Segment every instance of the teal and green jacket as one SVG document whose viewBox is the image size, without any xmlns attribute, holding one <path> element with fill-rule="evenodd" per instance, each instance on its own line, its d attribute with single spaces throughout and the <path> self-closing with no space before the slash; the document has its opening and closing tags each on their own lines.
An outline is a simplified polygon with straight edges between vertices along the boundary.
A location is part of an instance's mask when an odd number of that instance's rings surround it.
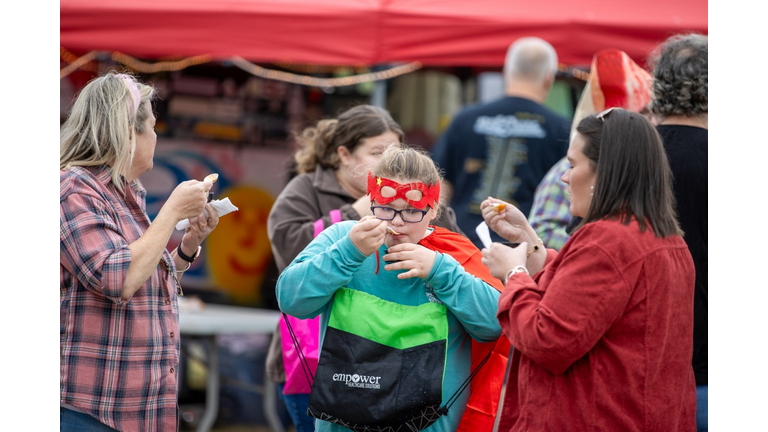
<svg viewBox="0 0 768 432">
<path fill-rule="evenodd" d="M 378 252 L 366 257 L 354 245 L 347 234 L 356 221 L 343 221 L 327 228 L 304 249 L 281 274 L 277 283 L 277 298 L 282 311 L 298 318 L 310 318 L 321 314 L 321 345 L 326 331 L 335 292 L 343 287 L 368 293 L 387 301 L 411 306 L 415 306 L 430 302 L 443 304 L 447 310 L 448 329 L 447 352 L 443 388 L 443 400 L 449 399 L 470 374 L 472 339 L 481 342 L 495 342 L 502 333 L 496 315 L 498 307 L 499 291 L 478 277 L 467 272 L 453 256 L 439 251 L 430 274 L 425 278 L 396 279 L 400 271 L 385 271 L 383 257 L 387 246 L 382 246 Z M 456 431 L 470 392 L 464 391 L 447 415 L 425 430 L 430 431 Z M 433 231 L 429 237 L 453 234 L 450 241 L 466 243 L 452 246 L 479 252 L 469 240 L 438 228 L 429 227 Z M 343 427 L 319 420 L 316 427 L 318 431 L 345 431 Z"/>
</svg>

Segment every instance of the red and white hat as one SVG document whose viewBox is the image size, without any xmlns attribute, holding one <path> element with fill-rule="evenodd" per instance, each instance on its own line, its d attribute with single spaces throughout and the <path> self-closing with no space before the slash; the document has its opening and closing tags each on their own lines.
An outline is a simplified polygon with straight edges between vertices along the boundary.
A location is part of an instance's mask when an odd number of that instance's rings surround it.
<svg viewBox="0 0 768 432">
<path fill-rule="evenodd" d="M 616 49 L 603 49 L 594 55 L 588 80 L 574 114 L 571 138 L 575 135 L 575 129 L 579 122 L 585 117 L 612 107 L 618 107 L 636 112 L 642 111 L 650 102 L 652 77 L 650 73 L 638 65 L 623 51 Z"/>
</svg>

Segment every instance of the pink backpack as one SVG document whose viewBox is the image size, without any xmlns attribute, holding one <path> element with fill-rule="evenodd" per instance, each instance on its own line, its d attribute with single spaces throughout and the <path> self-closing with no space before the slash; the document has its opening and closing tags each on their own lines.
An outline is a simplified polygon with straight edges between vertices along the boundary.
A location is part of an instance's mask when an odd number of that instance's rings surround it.
<svg viewBox="0 0 768 432">
<path fill-rule="evenodd" d="M 319 322 L 320 316 L 308 319 L 299 319 L 283 313 L 283 318 L 279 323 L 282 341 L 282 353 L 286 379 L 283 394 L 310 394 L 318 362 L 320 345 L 319 338 Z M 316 237 L 324 230 L 324 224 L 322 218 L 314 222 L 314 236 Z M 341 212 L 337 209 L 329 212 L 332 224 L 341 221 Z"/>
</svg>

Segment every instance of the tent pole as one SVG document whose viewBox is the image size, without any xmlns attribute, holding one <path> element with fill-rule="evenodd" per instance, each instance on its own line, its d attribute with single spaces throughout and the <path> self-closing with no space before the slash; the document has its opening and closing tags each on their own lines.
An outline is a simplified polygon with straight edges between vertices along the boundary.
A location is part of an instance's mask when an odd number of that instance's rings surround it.
<svg viewBox="0 0 768 432">
<path fill-rule="evenodd" d="M 376 106 L 381 108 L 386 109 L 386 98 L 387 80 L 378 80 L 374 82 L 374 88 L 371 94 L 370 99 L 370 105 Z M 373 70 L 381 69 L 381 67 L 377 67 Z"/>
</svg>

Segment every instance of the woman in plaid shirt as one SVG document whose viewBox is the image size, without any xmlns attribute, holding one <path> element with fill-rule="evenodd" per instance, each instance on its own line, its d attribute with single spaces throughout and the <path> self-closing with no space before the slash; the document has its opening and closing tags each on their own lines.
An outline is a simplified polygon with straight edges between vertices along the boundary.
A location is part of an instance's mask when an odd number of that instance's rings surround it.
<svg viewBox="0 0 768 432">
<path fill-rule="evenodd" d="M 156 139 L 151 103 L 155 95 L 155 88 L 140 83 L 130 76 L 111 72 L 88 83 L 80 93 L 60 133 L 60 431 L 177 431 L 177 374 L 180 350 L 177 295 L 182 295 L 178 280 L 200 253 L 200 244 L 218 224 L 218 214 L 206 202 L 212 181 L 184 181 L 175 188 L 152 222 L 146 212 L 146 192 L 137 178 L 152 168 Z M 190 223 L 178 248 L 169 254 L 166 247 L 176 223 L 187 218 Z"/>
</svg>

